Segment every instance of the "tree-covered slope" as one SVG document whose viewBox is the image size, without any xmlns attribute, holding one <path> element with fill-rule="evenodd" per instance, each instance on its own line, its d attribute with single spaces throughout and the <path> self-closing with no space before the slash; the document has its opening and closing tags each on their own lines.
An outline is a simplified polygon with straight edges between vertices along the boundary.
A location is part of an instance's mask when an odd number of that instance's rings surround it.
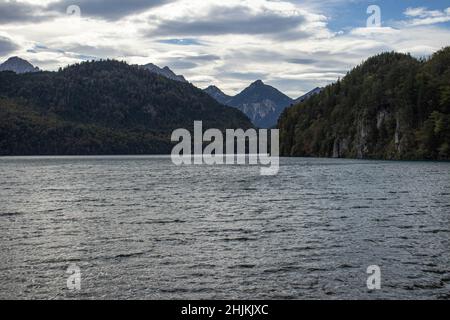
<svg viewBox="0 0 450 320">
<path fill-rule="evenodd" d="M 0 155 L 77 155 L 140 154 L 164 154 L 170 152 L 171 147 L 167 135 L 137 130 L 117 130 L 101 126 L 66 121 L 54 115 L 43 116 L 38 112 L 17 101 L 0 98 Z"/>
<path fill-rule="evenodd" d="M 341 80 L 327 87 L 318 95 L 305 102 L 285 110 L 278 123 L 281 137 L 281 151 L 283 155 L 292 156 L 340 157 L 382 159 L 425 159 L 450 160 L 450 48 L 446 48 L 434 54 L 429 60 L 418 60 L 408 55 L 396 53 L 384 53 L 371 58 L 350 72 Z"/>
<path fill-rule="evenodd" d="M 247 117 L 237 110 L 221 105 L 205 93 L 191 85 L 170 80 L 137 67 L 116 61 L 101 61 L 84 63 L 68 67 L 58 72 L 43 72 L 19 75 L 9 72 L 0 72 L 0 155 L 34 154 L 149 154 L 170 152 L 171 146 L 169 139 L 172 131 L 178 128 L 192 128 L 194 120 L 203 120 L 205 128 L 247 128 L 252 126 Z"/>
</svg>

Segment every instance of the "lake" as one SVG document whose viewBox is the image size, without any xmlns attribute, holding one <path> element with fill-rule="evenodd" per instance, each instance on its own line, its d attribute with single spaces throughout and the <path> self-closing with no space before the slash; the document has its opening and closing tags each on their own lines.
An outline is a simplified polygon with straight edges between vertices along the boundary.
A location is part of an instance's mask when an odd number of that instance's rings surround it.
<svg viewBox="0 0 450 320">
<path fill-rule="evenodd" d="M 259 166 L 174 166 L 168 157 L 10 157 L 0 158 L 0 299 L 315 299 L 450 299 L 450 163 L 373 161 L 329 159 L 283 158 L 278 176 L 259 176 Z M 367 289 L 367 267 L 375 264 L 381 268 L 381 290 Z M 67 268 L 74 264 L 81 270 L 81 291 L 67 289 Z"/>
</svg>

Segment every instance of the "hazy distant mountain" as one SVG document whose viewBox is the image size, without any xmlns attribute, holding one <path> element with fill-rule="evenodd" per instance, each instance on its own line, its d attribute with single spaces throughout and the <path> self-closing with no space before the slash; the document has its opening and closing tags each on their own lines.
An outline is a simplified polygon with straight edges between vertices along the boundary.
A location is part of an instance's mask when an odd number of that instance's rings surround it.
<svg viewBox="0 0 450 320">
<path fill-rule="evenodd" d="M 248 116 L 255 126 L 262 128 L 270 128 L 276 125 L 279 117 L 284 110 L 294 104 L 306 101 L 311 97 L 321 92 L 323 88 L 318 87 L 295 100 L 293 100 L 275 88 L 265 84 L 259 79 L 235 97 L 227 95 L 214 85 L 210 86 L 203 90 L 217 101 L 225 105 L 235 107 L 242 111 Z"/>
<path fill-rule="evenodd" d="M 217 87 L 213 85 L 212 85 L 207 88 L 203 90 L 213 98 L 219 102 L 225 105 L 228 105 L 228 103 L 232 98 L 232 96 L 227 95 L 224 93 Z"/>
<path fill-rule="evenodd" d="M 325 88 L 316 87 L 316 88 L 312 90 L 304 95 L 298 98 L 294 101 L 294 104 L 297 104 L 303 102 L 307 100 L 313 96 L 319 94 Z"/>
<path fill-rule="evenodd" d="M 141 66 L 144 68 L 152 72 L 173 80 L 186 83 L 189 82 L 181 75 L 176 75 L 170 68 L 166 66 L 163 68 L 161 68 L 151 63 Z"/>
<path fill-rule="evenodd" d="M 248 116 L 255 126 L 262 128 L 270 128 L 276 125 L 279 117 L 283 111 L 293 103 L 292 99 L 273 87 L 265 84 L 260 80 L 258 80 L 250 85 L 250 86 L 234 97 L 233 97 L 226 103 L 229 105 L 235 107 L 243 112 Z"/>
<path fill-rule="evenodd" d="M 32 64 L 25 60 L 18 57 L 12 57 L 5 61 L 4 63 L 0 64 L 0 71 L 12 71 L 19 74 L 26 73 L 36 72 L 40 71 L 39 68 L 33 66 Z"/>
</svg>

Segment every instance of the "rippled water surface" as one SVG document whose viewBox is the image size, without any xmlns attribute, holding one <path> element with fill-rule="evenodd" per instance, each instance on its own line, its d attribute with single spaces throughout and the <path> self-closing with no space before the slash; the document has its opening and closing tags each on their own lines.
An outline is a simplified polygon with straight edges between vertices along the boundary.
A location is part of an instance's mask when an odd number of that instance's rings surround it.
<svg viewBox="0 0 450 320">
<path fill-rule="evenodd" d="M 301 299 L 393 298 L 450 299 L 450 163 L 394 162 L 317 159 L 283 159 L 279 175 L 275 177 L 261 177 L 257 167 L 231 166 L 207 166 L 175 167 L 167 157 L 53 157 L 49 158 L 0 158 L 0 299 L 131 298 L 142 299 L 202 298 Z M 73 293 L 66 288 L 67 268 L 72 264 L 79 266 L 82 274 L 81 291 Z M 379 265 L 382 272 L 382 289 L 369 292 L 366 285 L 368 265 Z"/>
</svg>

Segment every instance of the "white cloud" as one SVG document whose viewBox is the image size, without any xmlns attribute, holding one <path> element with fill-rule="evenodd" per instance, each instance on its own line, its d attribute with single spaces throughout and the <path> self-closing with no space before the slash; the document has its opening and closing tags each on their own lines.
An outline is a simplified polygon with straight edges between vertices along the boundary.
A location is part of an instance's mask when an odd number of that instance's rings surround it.
<svg viewBox="0 0 450 320">
<path fill-rule="evenodd" d="M 136 11 L 111 21 L 118 14 L 113 8 L 106 18 L 95 15 L 83 15 L 83 7 L 81 18 L 67 16 L 64 12 L 45 20 L 38 19 L 29 23 L 8 23 L 1 26 L 0 37 L 11 40 L 15 45 L 11 46 L 4 41 L 1 59 L 11 55 L 19 55 L 44 69 L 55 70 L 59 67 L 93 57 L 122 59 L 134 64 L 144 64 L 152 62 L 161 66 L 167 65 L 201 88 L 213 84 L 232 95 L 260 77 L 267 83 L 278 87 L 292 97 L 297 97 L 312 88 L 330 83 L 370 56 L 381 52 L 395 50 L 420 56 L 427 55 L 449 44 L 450 30 L 441 25 L 424 24 L 425 19 L 444 19 L 450 12 L 450 8 L 440 11 L 431 11 L 424 8 L 410 8 L 404 12 L 408 21 L 392 27 L 376 28 L 360 28 L 337 32 L 328 26 L 329 19 L 313 1 L 299 4 L 286 0 L 273 1 L 267 0 L 178 0 Z M 35 0 L 28 0 L 27 4 L 43 6 L 50 4 Z M 328 0 L 334 5 L 339 5 L 342 0 Z M 244 23 L 249 18 L 259 26 Z M 141 6 L 143 1 L 135 0 L 134 5 Z"/>
<path fill-rule="evenodd" d="M 450 7 L 442 11 L 438 10 L 429 10 L 425 7 L 418 7 L 414 8 L 407 8 L 404 14 L 411 19 L 405 22 L 406 24 L 416 26 L 425 25 L 429 25 L 448 22 L 450 21 Z"/>
</svg>

